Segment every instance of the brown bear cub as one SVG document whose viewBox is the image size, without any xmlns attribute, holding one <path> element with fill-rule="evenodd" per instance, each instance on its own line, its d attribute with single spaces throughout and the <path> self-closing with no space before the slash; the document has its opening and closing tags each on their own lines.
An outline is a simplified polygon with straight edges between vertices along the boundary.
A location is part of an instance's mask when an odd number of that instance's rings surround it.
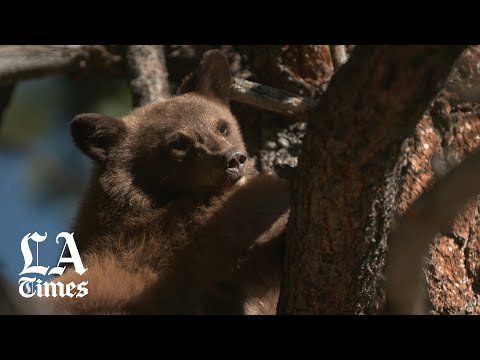
<svg viewBox="0 0 480 360">
<path fill-rule="evenodd" d="M 218 50 L 206 52 L 196 72 L 185 79 L 179 90 L 179 96 L 140 107 L 121 119 L 94 114 L 82 114 L 75 117 L 70 126 L 75 145 L 94 161 L 90 183 L 74 227 L 74 234 L 84 265 L 88 270 L 79 281 L 88 281 L 88 295 L 81 298 L 57 298 L 58 305 L 70 313 L 103 314 L 275 314 L 283 265 L 283 236 L 289 212 L 288 185 L 273 174 L 257 174 L 249 159 L 238 125 L 228 106 L 231 77 L 227 60 Z M 70 269 L 56 279 L 65 283 L 78 281 L 79 274 Z"/>
</svg>

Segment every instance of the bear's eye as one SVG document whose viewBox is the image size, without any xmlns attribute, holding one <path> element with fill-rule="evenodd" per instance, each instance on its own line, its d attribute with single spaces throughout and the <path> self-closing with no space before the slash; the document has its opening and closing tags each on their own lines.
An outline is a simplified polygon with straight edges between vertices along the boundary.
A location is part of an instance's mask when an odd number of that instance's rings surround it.
<svg viewBox="0 0 480 360">
<path fill-rule="evenodd" d="M 228 127 L 227 124 L 222 124 L 219 126 L 219 130 L 222 135 L 227 135 L 228 131 Z"/>
<path fill-rule="evenodd" d="M 190 143 L 188 139 L 182 136 L 183 137 L 179 137 L 173 141 L 169 144 L 171 149 L 173 150 L 187 152 L 190 147 Z"/>
</svg>

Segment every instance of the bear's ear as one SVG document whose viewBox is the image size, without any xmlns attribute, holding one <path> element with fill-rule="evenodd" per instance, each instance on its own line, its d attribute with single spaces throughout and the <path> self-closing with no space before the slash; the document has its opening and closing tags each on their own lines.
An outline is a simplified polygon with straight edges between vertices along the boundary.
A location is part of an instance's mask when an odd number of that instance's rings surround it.
<svg viewBox="0 0 480 360">
<path fill-rule="evenodd" d="M 196 71 L 185 78 L 179 88 L 178 93 L 181 94 L 191 92 L 197 92 L 209 98 L 220 100 L 223 103 L 228 104 L 230 95 L 231 77 L 229 65 L 228 61 L 224 55 L 218 50 L 210 50 L 205 52 L 199 65 Z"/>
<path fill-rule="evenodd" d="M 98 114 L 87 113 L 75 116 L 70 124 L 71 134 L 77 147 L 87 155 L 100 163 L 104 163 L 107 157 L 110 147 L 118 142 L 126 133 L 126 125 L 119 119 Z"/>
</svg>

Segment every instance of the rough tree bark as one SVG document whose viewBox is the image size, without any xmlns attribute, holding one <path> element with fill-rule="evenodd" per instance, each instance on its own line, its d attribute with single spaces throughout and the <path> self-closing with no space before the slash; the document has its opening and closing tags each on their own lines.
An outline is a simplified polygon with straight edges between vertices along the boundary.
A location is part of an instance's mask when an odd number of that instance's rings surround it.
<svg viewBox="0 0 480 360">
<path fill-rule="evenodd" d="M 392 228 L 391 233 L 388 239 L 389 251 L 386 262 L 387 295 L 385 312 L 393 314 L 426 314 L 423 271 L 426 251 L 437 233 L 445 234 L 449 232 L 452 222 L 469 200 L 480 193 L 480 152 L 477 151 L 437 181 L 432 188 L 422 194 L 418 200 L 413 204 L 401 218 L 398 225 Z"/>
<path fill-rule="evenodd" d="M 292 184 L 292 204 L 287 236 L 285 275 L 278 310 L 282 314 L 363 313 L 370 311 L 377 289 L 377 282 L 385 263 L 386 241 L 398 185 L 399 168 L 395 166 L 402 143 L 408 135 L 412 134 L 419 119 L 446 79 L 455 60 L 465 47 L 461 46 L 358 46 L 352 53 L 351 58 L 335 75 L 312 117 L 304 141 L 297 175 Z"/>
<path fill-rule="evenodd" d="M 240 49 L 249 57 L 250 63 L 257 79 L 262 83 L 289 91 L 300 95 L 316 97 L 324 91 L 333 72 L 333 66 L 329 47 L 326 45 L 270 45 L 268 46 L 241 46 Z"/>
<path fill-rule="evenodd" d="M 304 98 L 309 97 L 317 98 L 326 88 L 333 70 L 332 61 L 328 45 L 283 45 L 253 46 L 237 46 L 238 50 L 245 58 L 245 62 L 248 68 L 252 72 L 251 80 L 287 91 L 295 93 Z M 301 143 L 306 130 L 310 110 L 302 113 L 298 112 L 287 118 L 279 112 L 275 114 L 271 112 L 255 111 L 245 107 L 232 104 L 233 110 L 240 122 L 246 139 L 249 150 L 254 157 L 259 170 L 275 169 L 282 176 L 289 177 L 297 163 L 297 157 L 300 153 Z"/>
<path fill-rule="evenodd" d="M 479 93 L 480 75 L 478 68 L 480 61 L 480 46 L 472 46 L 464 52 L 455 66 L 444 90 L 438 95 L 428 112 L 424 114 L 415 130 L 415 134 L 406 141 L 402 155 L 404 164 L 402 171 L 405 175 L 401 183 L 395 204 L 395 210 L 401 217 L 422 192 L 430 188 L 444 172 L 480 148 L 480 114 Z M 480 314 L 480 196 L 476 197 L 457 215 L 447 231 L 441 229 L 430 247 L 425 273 L 427 282 L 428 297 L 433 314 Z"/>
<path fill-rule="evenodd" d="M 435 188 L 442 185 L 442 181 L 437 181 L 454 166 L 480 148 L 480 100 L 479 93 L 480 74 L 477 69 L 480 62 L 480 46 L 472 46 L 464 52 L 455 65 L 445 87 L 435 99 L 429 109 L 420 120 L 413 135 L 404 142 L 396 167 L 400 169 L 400 176 L 395 180 L 398 189 L 393 208 L 397 219 L 406 217 L 407 221 L 412 220 L 410 214 L 412 209 L 416 226 L 431 223 L 433 211 L 444 217 L 454 207 L 458 205 L 459 197 L 449 202 L 448 207 L 428 211 L 428 201 L 426 211 L 414 211 L 412 203 L 417 200 L 423 202 L 421 194 L 431 187 L 433 192 L 439 192 Z M 410 306 L 418 308 L 428 306 L 433 314 L 480 314 L 480 197 L 476 197 L 458 213 L 453 221 L 438 227 L 435 239 L 430 239 L 429 253 L 426 257 L 426 266 L 420 285 L 426 280 L 428 293 L 427 303 L 423 304 L 417 299 L 413 304 L 410 296 Z M 467 178 L 463 177 L 460 191 L 471 189 Z M 403 229 L 400 221 L 397 226 L 392 226 L 393 234 Z M 397 312 L 406 312 L 397 304 Z M 468 175 L 475 176 L 475 166 Z M 402 307 L 406 299 L 398 298 Z M 401 296 L 410 291 L 405 287 Z M 392 304 L 385 310 L 391 312 Z M 438 207 L 439 199 L 432 207 Z M 417 235 L 415 240 L 422 240 Z M 444 196 L 440 192 L 437 197 Z M 391 282 L 387 281 L 387 289 Z"/>
</svg>

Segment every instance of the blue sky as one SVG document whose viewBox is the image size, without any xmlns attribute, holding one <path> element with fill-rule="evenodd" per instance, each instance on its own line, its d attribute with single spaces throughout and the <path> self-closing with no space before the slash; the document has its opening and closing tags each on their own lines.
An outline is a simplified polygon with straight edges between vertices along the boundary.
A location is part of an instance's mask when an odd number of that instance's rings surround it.
<svg viewBox="0 0 480 360">
<path fill-rule="evenodd" d="M 24 263 L 20 248 L 20 240 L 28 233 L 37 232 L 42 235 L 47 231 L 48 239 L 39 246 L 39 262 L 47 266 L 56 264 L 61 248 L 55 242 L 56 235 L 62 231 L 68 231 L 74 215 L 75 207 L 74 203 L 66 204 L 46 204 L 42 206 L 32 203 L 31 198 L 23 191 L 18 191 L 20 187 L 25 186 L 23 175 L 26 163 L 25 154 L 5 155 L 0 152 L 0 197 L 1 201 L 0 224 L 0 261 L 3 266 L 2 272 L 12 281 L 17 282 L 19 273 L 23 268 Z"/>
</svg>

